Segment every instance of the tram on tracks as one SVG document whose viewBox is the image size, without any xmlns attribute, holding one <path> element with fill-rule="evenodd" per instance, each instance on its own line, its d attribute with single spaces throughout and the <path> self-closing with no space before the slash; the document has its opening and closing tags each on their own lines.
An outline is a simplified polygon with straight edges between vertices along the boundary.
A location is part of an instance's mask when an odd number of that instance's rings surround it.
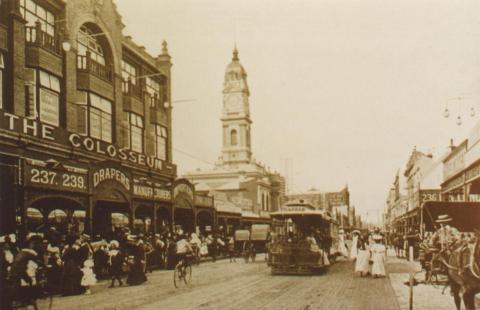
<svg viewBox="0 0 480 310">
<path fill-rule="evenodd" d="M 324 211 L 315 209 L 311 204 L 301 202 L 299 203 L 288 203 L 279 211 L 271 213 L 272 223 L 272 241 L 269 246 L 267 264 L 270 266 L 272 275 L 283 274 L 301 274 L 308 275 L 322 272 L 330 263 L 328 256 L 338 229 L 337 222 Z"/>
</svg>

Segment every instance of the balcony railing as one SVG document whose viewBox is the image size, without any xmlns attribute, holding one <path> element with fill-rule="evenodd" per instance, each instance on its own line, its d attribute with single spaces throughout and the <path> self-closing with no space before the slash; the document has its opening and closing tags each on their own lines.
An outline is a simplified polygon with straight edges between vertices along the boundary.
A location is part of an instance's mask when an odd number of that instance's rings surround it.
<svg viewBox="0 0 480 310">
<path fill-rule="evenodd" d="M 144 98 L 142 96 L 143 90 L 141 86 L 133 83 L 132 82 L 130 79 L 126 81 L 124 80 L 122 83 L 122 90 L 124 95 L 133 96 L 141 100 L 142 99 Z"/>
<path fill-rule="evenodd" d="M 52 52 L 58 55 L 62 54 L 60 50 L 60 45 L 57 38 L 47 33 L 42 30 L 40 24 L 35 25 L 37 26 L 29 26 L 25 27 L 26 33 L 26 44 L 36 46 L 43 48 Z"/>
<path fill-rule="evenodd" d="M 113 82 L 113 71 L 111 65 L 104 65 L 96 61 L 90 57 L 90 53 L 88 52 L 84 55 L 77 55 L 77 71 L 82 72 L 90 73 L 96 76 L 109 82 Z"/>
</svg>

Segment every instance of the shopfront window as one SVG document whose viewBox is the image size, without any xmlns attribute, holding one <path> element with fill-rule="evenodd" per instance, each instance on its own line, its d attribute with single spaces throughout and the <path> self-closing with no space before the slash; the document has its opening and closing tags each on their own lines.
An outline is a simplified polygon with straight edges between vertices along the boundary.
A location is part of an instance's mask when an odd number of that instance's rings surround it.
<svg viewBox="0 0 480 310">
<path fill-rule="evenodd" d="M 96 139 L 111 143 L 112 141 L 112 104 L 110 101 L 95 94 L 85 92 L 85 101 L 81 102 L 77 104 L 77 128 L 79 134 L 86 135 Z"/>
<path fill-rule="evenodd" d="M 168 159 L 167 158 L 167 128 L 160 125 L 156 125 L 155 128 L 155 152 L 156 158 L 164 160 Z"/>
<path fill-rule="evenodd" d="M 135 113 L 130 112 L 128 113 L 129 117 L 129 135 L 130 149 L 134 151 L 139 153 L 143 153 L 143 130 L 144 126 L 143 122 L 143 118 L 139 115 Z"/>
<path fill-rule="evenodd" d="M 20 12 L 22 16 L 27 22 L 26 26 L 30 26 L 33 27 L 38 20 L 41 25 L 41 30 L 53 37 L 55 33 L 54 21 L 54 17 L 53 13 L 49 11 L 35 2 L 31 0 L 20 0 Z M 36 39 L 31 38 L 33 42 Z"/>
</svg>

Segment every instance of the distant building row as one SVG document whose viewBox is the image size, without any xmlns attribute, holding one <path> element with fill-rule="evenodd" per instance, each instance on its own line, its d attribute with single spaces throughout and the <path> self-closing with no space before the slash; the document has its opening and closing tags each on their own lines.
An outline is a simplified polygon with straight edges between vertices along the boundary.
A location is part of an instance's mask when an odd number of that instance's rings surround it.
<svg viewBox="0 0 480 310">
<path fill-rule="evenodd" d="M 362 223 L 360 215 L 356 215 L 355 211 L 355 207 L 350 205 L 350 193 L 347 185 L 343 189 L 337 192 L 324 192 L 313 189 L 304 192 L 288 194 L 286 197 L 287 202 L 300 202 L 302 201 L 311 204 L 318 209 L 325 210 L 331 213 L 332 216 L 337 219 L 341 227 L 345 229 L 362 228 Z"/>
<path fill-rule="evenodd" d="M 414 148 L 403 173 L 404 187 L 402 192 L 402 178 L 398 172 L 388 193 L 384 215 L 384 225 L 387 230 L 408 233 L 409 227 L 418 226 L 420 220 L 415 211 L 428 201 L 463 202 L 480 202 L 480 121 L 472 130 L 468 138 L 455 146 L 451 140 L 448 149 L 440 158 L 436 159 L 430 154 L 423 153 Z"/>
</svg>

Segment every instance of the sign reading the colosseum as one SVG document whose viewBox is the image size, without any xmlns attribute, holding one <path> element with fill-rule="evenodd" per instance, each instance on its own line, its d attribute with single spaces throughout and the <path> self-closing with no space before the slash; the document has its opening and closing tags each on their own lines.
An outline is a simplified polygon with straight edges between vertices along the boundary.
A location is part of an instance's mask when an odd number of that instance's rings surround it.
<svg viewBox="0 0 480 310">
<path fill-rule="evenodd" d="M 51 141 L 64 145 L 70 145 L 75 148 L 81 149 L 88 152 L 91 152 L 114 159 L 118 159 L 157 170 L 171 169 L 171 166 L 167 165 L 160 159 L 123 148 L 117 146 L 109 143 L 75 133 L 71 133 L 59 127 L 43 123 L 37 119 L 31 119 L 5 112 L 0 113 L 0 127 L 11 131 L 29 136 Z"/>
<path fill-rule="evenodd" d="M 88 151 L 95 152 L 102 155 L 106 155 L 112 158 L 117 158 L 124 161 L 129 161 L 135 164 L 143 165 L 144 166 L 155 169 L 162 170 L 163 164 L 161 160 L 144 154 L 140 154 L 128 149 L 119 148 L 112 144 L 108 144 L 104 142 L 94 139 L 90 137 L 85 137 L 78 134 L 72 133 L 69 137 L 70 144 L 74 147 L 83 149 Z"/>
</svg>

